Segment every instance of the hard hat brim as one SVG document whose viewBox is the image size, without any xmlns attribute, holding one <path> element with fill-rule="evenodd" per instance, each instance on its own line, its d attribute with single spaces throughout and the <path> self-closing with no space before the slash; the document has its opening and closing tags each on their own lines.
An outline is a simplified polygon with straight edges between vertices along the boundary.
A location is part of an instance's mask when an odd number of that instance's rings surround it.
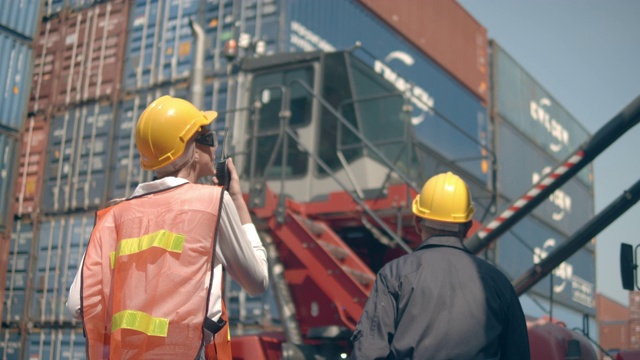
<svg viewBox="0 0 640 360">
<path fill-rule="evenodd" d="M 218 114 L 216 111 L 210 110 L 208 111 L 202 111 L 202 112 L 207 119 L 209 121 L 204 125 L 208 125 L 211 123 L 217 118 Z"/>
</svg>

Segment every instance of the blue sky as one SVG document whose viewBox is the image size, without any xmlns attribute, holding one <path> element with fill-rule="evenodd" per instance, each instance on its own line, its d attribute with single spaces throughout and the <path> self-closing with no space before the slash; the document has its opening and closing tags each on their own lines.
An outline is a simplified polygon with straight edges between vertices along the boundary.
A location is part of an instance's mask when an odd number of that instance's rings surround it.
<svg viewBox="0 0 640 360">
<path fill-rule="evenodd" d="M 593 134 L 640 94 L 640 1 L 630 0 L 530 0 L 457 0 L 461 5 L 488 30 L 488 34 L 522 65 L 535 78 L 575 117 Z M 595 206 L 596 214 L 605 208 L 640 178 L 640 126 L 635 126 L 594 160 Z M 628 292 L 622 289 L 619 271 L 619 249 L 621 241 L 637 246 L 640 242 L 640 204 L 636 204 L 597 236 L 596 257 L 596 290 L 624 305 L 628 305 Z"/>
</svg>

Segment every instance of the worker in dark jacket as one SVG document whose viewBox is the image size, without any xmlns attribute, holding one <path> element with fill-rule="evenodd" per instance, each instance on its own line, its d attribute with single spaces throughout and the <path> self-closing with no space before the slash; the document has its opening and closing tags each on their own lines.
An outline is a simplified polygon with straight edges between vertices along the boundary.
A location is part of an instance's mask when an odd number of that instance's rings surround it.
<svg viewBox="0 0 640 360">
<path fill-rule="evenodd" d="M 415 216 L 415 226 L 423 241 L 416 251 L 388 263 L 379 272 L 373 289 L 351 340 L 354 346 L 351 359 L 530 359 L 530 354 L 526 322 L 518 297 L 506 276 L 493 266 L 470 253 L 462 243 L 471 225 L 474 210 L 467 185 L 457 176 L 449 172 L 437 175 L 428 180 L 413 202 L 412 209 Z"/>
</svg>

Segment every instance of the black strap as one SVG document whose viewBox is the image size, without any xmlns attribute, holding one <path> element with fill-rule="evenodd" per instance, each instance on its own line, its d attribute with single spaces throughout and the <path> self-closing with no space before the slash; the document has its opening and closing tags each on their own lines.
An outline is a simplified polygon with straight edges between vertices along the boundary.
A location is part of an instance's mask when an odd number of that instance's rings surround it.
<svg viewBox="0 0 640 360">
<path fill-rule="evenodd" d="M 217 238 L 219 228 L 220 219 L 221 217 L 225 191 L 221 188 L 217 188 L 220 193 L 218 208 L 218 215 L 215 230 L 213 242 L 213 249 L 211 261 L 211 275 L 209 281 L 209 291 L 207 295 L 207 312 L 206 310 L 203 326 L 204 329 L 215 335 L 226 325 L 227 321 L 222 319 L 222 315 L 216 322 L 208 317 L 208 306 L 211 292 L 211 288 L 213 285 L 215 257 Z M 224 270 L 223 270 L 222 280 L 224 284 Z M 221 295 L 223 299 L 225 297 L 223 293 Z"/>
<path fill-rule="evenodd" d="M 220 318 L 216 321 L 213 320 L 207 317 L 205 317 L 203 327 L 214 335 L 224 328 L 227 322 L 224 319 Z"/>
</svg>

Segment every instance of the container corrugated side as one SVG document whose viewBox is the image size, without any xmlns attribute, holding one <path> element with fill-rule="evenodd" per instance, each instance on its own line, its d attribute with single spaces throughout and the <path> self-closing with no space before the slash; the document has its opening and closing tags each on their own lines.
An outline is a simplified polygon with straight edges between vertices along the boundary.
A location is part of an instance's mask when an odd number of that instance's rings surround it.
<svg viewBox="0 0 640 360">
<path fill-rule="evenodd" d="M 632 291 L 630 292 L 629 293 L 629 318 L 632 319 L 636 320 L 640 320 L 640 291 Z"/>
<path fill-rule="evenodd" d="M 605 349 L 627 349 L 629 345 L 629 325 L 628 321 L 619 321 L 617 322 L 605 322 L 599 324 L 599 345 Z"/>
<path fill-rule="evenodd" d="M 8 250 L 7 274 L 4 288 L 3 307 L 2 322 L 17 324 L 24 318 L 27 290 L 27 286 L 29 275 L 29 267 L 31 259 L 31 246 L 33 238 L 33 224 L 30 222 L 26 222 L 19 220 L 15 220 L 10 238 L 10 242 Z"/>
<path fill-rule="evenodd" d="M 126 37 L 128 14 L 128 7 L 122 2 L 107 2 L 78 12 L 68 13 L 64 28 L 64 48 L 61 59 L 62 63 L 58 77 L 67 81 L 60 82 L 57 91 L 58 103 L 70 104 L 99 98 L 103 96 L 116 99 L 120 88 L 122 62 Z"/>
<path fill-rule="evenodd" d="M 74 360 L 82 360 L 86 359 L 86 342 L 84 337 L 82 328 L 44 329 L 40 329 L 36 328 L 31 330 L 28 336 L 28 349 L 26 352 L 28 355 L 28 359 Z"/>
<path fill-rule="evenodd" d="M 227 0 L 200 2 L 192 0 L 174 2 L 152 1 L 135 1 L 130 16 L 130 33 L 126 53 L 123 86 L 129 91 L 169 82 L 174 82 L 185 79 L 189 76 L 194 57 L 194 39 L 189 23 L 191 16 L 200 23 L 205 32 L 206 41 L 204 70 L 208 74 L 226 74 L 228 61 L 223 54 L 224 44 L 234 37 L 242 46 L 239 50 L 240 57 L 257 53 L 270 54 L 287 49 L 279 42 L 281 14 L 276 0 L 237 1 Z"/>
<path fill-rule="evenodd" d="M 39 14 L 41 1 L 35 0 L 27 0 L 23 1 L 4 1 L 0 2 L 0 25 L 10 29 L 28 38 L 33 39 L 36 29 L 37 24 L 39 19 L 38 14 Z"/>
<path fill-rule="evenodd" d="M 408 40 L 416 47 L 433 59 L 479 97 L 485 104 L 489 104 L 489 43 L 486 29 L 459 4 L 453 0 L 427 1 L 401 1 L 397 2 L 382 0 L 357 0 L 374 13 Z"/>
<path fill-rule="evenodd" d="M 514 59 L 494 41 L 491 41 L 493 101 L 492 115 L 497 115 L 513 124 L 530 139 L 559 161 L 563 161 L 591 136 L 589 132 Z"/>
<path fill-rule="evenodd" d="M 108 196 L 108 200 L 129 197 L 139 183 L 152 180 L 153 176 L 152 172 L 142 170 L 140 166 L 140 158 L 135 143 L 135 126 L 140 115 L 150 103 L 159 97 L 166 95 L 188 99 L 189 89 L 187 83 L 181 83 L 147 91 L 141 91 L 122 100 L 119 106 L 119 111 L 112 150 L 113 155 L 111 187 Z"/>
<path fill-rule="evenodd" d="M 8 258 L 11 244 L 10 235 L 8 231 L 0 232 L 0 258 L 2 259 L 2 263 L 8 265 Z M 6 284 L 8 276 L 7 274 L 8 270 L 8 266 L 0 266 L 0 283 L 4 282 Z M 0 319 L 3 319 L 2 315 L 4 314 L 4 306 L 5 288 L 0 286 L 0 298 L 4 299 L 0 305 Z"/>
<path fill-rule="evenodd" d="M 64 81 L 59 76 L 60 70 L 64 39 L 64 28 L 65 26 L 64 17 L 57 16 L 42 23 L 40 27 L 40 33 L 34 45 L 34 51 L 32 83 L 30 94 L 29 109 L 30 112 L 38 112 L 45 111 L 56 102 L 56 91 L 59 82 Z"/>
<path fill-rule="evenodd" d="M 25 358 L 21 358 L 21 332 L 19 328 L 0 328 L 0 358 L 7 360 L 22 360 Z"/>
<path fill-rule="evenodd" d="M 629 322 L 629 345 L 631 349 L 640 349 L 640 319 L 630 319 Z"/>
<path fill-rule="evenodd" d="M 528 215 L 514 225 L 511 230 L 504 234 L 497 243 L 497 265 L 511 279 L 517 278 L 544 258 L 559 245 L 568 239 L 564 236 Z M 595 315 L 595 254 L 586 248 L 582 248 L 558 266 L 553 272 L 553 299 L 570 307 L 591 315 Z M 531 291 L 543 297 L 549 298 L 550 288 L 549 275 L 535 285 Z"/>
<path fill-rule="evenodd" d="M 194 39 L 189 23 L 190 16 L 196 16 L 199 10 L 199 1 L 194 0 L 174 1 L 153 1 L 136 1 L 131 11 L 130 31 L 126 53 L 124 76 L 124 87 L 129 90 L 170 81 L 176 81 L 188 78 L 192 65 Z"/>
<path fill-rule="evenodd" d="M 605 322 L 618 321 L 625 320 L 625 321 L 629 319 L 629 308 L 606 296 L 602 294 L 598 294 L 597 297 L 596 304 L 598 320 L 600 322 Z"/>
<path fill-rule="evenodd" d="M 57 324 L 68 324 L 73 323 L 72 315 L 65 306 L 68 296 L 70 287 L 77 273 L 94 225 L 95 214 L 91 212 L 82 214 L 44 218 L 40 221 L 37 239 L 37 262 L 33 282 L 34 293 L 29 311 L 29 320 L 41 327 L 51 326 Z"/>
<path fill-rule="evenodd" d="M 226 72 L 227 60 L 222 52 L 226 42 L 232 38 L 237 38 L 244 46 L 239 49 L 239 56 L 256 56 L 268 55 L 288 50 L 283 41 L 284 37 L 280 28 L 282 20 L 280 2 L 273 0 L 262 0 L 244 1 L 234 8 L 234 0 L 221 0 L 216 2 L 208 3 L 205 10 L 204 26 L 207 38 L 212 40 L 212 46 L 206 49 L 205 70 L 213 69 L 214 73 Z M 240 20 L 236 29 L 236 19 Z"/>
<path fill-rule="evenodd" d="M 14 167 L 16 160 L 17 142 L 16 137 L 0 132 L 0 231 L 6 229 L 9 223 L 10 217 L 12 197 L 12 190 L 14 178 Z"/>
<path fill-rule="evenodd" d="M 40 205 L 43 181 L 50 122 L 45 120 L 45 116 L 41 114 L 37 114 L 27 118 L 21 138 L 20 162 L 16 182 L 15 192 L 14 190 L 15 197 L 13 201 L 13 215 L 20 217 L 26 216 L 32 217 L 36 214 Z"/>
<path fill-rule="evenodd" d="M 29 93 L 32 58 L 32 50 L 31 46 L 10 36 L 6 33 L 0 30 L 0 103 L 2 106 L 0 109 L 0 126 L 4 126 L 16 130 L 20 129 L 26 110 L 25 104 Z"/>
<path fill-rule="evenodd" d="M 111 142 L 111 128 L 114 120 L 112 104 L 95 102 L 77 107 L 71 108 L 54 116 L 51 121 L 51 130 L 48 143 L 48 156 L 44 180 L 44 185 L 42 197 L 42 209 L 47 213 L 58 213 L 73 210 L 80 210 L 95 209 L 101 205 L 105 189 Z"/>
<path fill-rule="evenodd" d="M 517 200 L 533 187 L 540 179 L 548 174 L 558 165 L 553 158 L 515 130 L 509 123 L 502 121 L 495 123 L 496 139 L 497 173 L 497 191 L 511 201 Z M 568 237 L 578 230 L 592 218 L 595 212 L 595 203 L 593 193 L 590 188 L 577 178 L 573 178 L 551 194 L 549 198 L 536 207 L 533 212 L 537 217 Z M 505 210 L 512 202 L 506 202 L 500 206 L 499 211 Z"/>
<path fill-rule="evenodd" d="M 346 49 L 359 42 L 375 59 L 363 51 L 355 50 L 355 54 L 401 91 L 409 91 L 412 96 L 413 113 L 412 120 L 418 140 L 438 152 L 448 160 L 456 162 L 464 169 L 487 182 L 488 170 L 481 159 L 487 159 L 480 144 L 490 144 L 488 129 L 488 115 L 486 109 L 478 98 L 442 68 L 390 28 L 382 23 L 371 13 L 353 0 L 330 0 L 321 2 L 305 1 L 288 1 L 286 23 L 289 29 L 288 36 L 291 51 L 298 51 Z"/>
<path fill-rule="evenodd" d="M 123 2 L 106 2 L 78 12 L 64 12 L 60 16 L 43 23 L 40 39 L 37 43 L 31 99 L 31 110 L 36 112 L 49 106 L 62 106 L 107 97 L 115 100 L 119 93 L 128 17 L 128 7 Z"/>
</svg>

